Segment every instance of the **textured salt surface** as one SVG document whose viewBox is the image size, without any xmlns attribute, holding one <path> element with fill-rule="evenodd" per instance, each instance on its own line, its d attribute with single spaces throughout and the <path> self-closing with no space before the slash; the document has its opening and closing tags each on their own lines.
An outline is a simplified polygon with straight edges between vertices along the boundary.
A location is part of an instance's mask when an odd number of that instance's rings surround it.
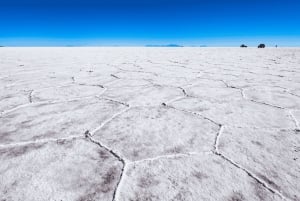
<svg viewBox="0 0 300 201">
<path fill-rule="evenodd" d="M 0 200 L 48 201 L 53 200 L 112 201 L 159 200 L 174 201 L 191 200 L 232 201 L 255 200 L 300 200 L 300 49 L 287 49 L 191 48 L 0 48 Z"/>
</svg>

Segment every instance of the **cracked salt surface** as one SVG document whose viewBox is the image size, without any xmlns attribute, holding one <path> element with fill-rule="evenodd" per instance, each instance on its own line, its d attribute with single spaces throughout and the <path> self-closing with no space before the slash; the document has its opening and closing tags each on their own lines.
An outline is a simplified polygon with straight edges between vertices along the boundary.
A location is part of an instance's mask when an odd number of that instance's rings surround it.
<svg viewBox="0 0 300 201">
<path fill-rule="evenodd" d="M 81 136 L 88 129 L 96 129 L 97 127 L 114 113 L 120 111 L 126 107 L 124 105 L 114 102 L 106 100 L 101 100 L 94 98 L 87 98 L 89 99 L 74 100 L 72 101 L 52 103 L 45 102 L 41 103 L 35 103 L 22 108 L 20 108 L 2 115 L 0 119 L 0 127 L 1 133 L 0 144 L 7 144 L 45 139 L 62 138 L 70 136 Z"/>
<path fill-rule="evenodd" d="M 289 130 L 256 129 L 234 128 L 225 128 L 219 141 L 219 151 L 237 163 L 246 168 L 259 178 L 265 181 L 269 187 L 281 193 L 285 196 L 293 200 L 300 200 L 299 190 L 300 186 L 299 180 L 300 160 L 299 148 L 300 142 L 300 135 L 295 132 L 297 131 Z"/>
<path fill-rule="evenodd" d="M 38 143 L 6 148 L 0 148 L 1 157 L 1 164 L 0 169 L 1 175 L 0 188 L 2 200 L 30 200 L 34 201 L 47 200 L 111 200 L 113 192 L 118 181 L 118 177 L 121 173 L 122 163 L 104 149 L 84 139 L 72 139 L 70 140 L 59 140 L 55 142 Z"/>
<path fill-rule="evenodd" d="M 254 180 L 241 170 L 233 166 L 228 162 L 217 156 L 212 154 L 203 154 L 187 157 L 181 156 L 170 158 L 162 158 L 158 160 L 151 161 L 145 161 L 144 163 L 130 164 L 125 172 L 121 188 L 118 195 L 118 200 L 271 200 L 281 200 L 279 196 L 268 191 L 260 184 Z"/>
<path fill-rule="evenodd" d="M 228 201 L 257 200 L 300 200 L 300 129 L 299 125 L 300 119 L 300 49 L 295 48 L 277 49 L 200 48 L 0 48 L 0 200 L 61 200 L 65 201 L 80 200 L 127 201 L 140 200 L 212 200 Z"/>
<path fill-rule="evenodd" d="M 139 107 L 135 107 L 120 115 L 100 129 L 93 137 L 97 141 L 101 141 L 127 159 L 133 161 L 156 157 L 160 155 L 179 153 L 194 152 L 210 151 L 213 146 L 215 136 L 218 131 L 219 127 L 211 122 L 200 117 L 169 108 L 161 107 L 149 107 L 145 108 Z"/>
</svg>

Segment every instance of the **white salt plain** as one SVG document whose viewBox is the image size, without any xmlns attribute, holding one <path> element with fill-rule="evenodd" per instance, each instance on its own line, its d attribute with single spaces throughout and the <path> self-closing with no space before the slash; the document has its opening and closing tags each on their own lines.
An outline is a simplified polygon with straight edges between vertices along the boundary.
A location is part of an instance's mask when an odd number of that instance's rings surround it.
<svg viewBox="0 0 300 201">
<path fill-rule="evenodd" d="M 221 201 L 287 200 L 300 201 L 300 48 L 290 48 L 242 49 L 238 48 L 0 48 L 0 201 L 23 201 L 91 201 L 95 200 L 106 201 L 198 201 L 202 200 Z"/>
</svg>

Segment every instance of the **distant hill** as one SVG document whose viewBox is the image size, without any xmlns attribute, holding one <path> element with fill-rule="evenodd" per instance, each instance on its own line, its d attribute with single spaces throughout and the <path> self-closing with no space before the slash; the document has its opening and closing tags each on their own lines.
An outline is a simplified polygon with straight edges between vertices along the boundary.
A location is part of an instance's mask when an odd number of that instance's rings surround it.
<svg viewBox="0 0 300 201">
<path fill-rule="evenodd" d="M 145 47 L 183 47 L 185 46 L 174 44 L 170 44 L 166 45 L 145 45 Z"/>
</svg>

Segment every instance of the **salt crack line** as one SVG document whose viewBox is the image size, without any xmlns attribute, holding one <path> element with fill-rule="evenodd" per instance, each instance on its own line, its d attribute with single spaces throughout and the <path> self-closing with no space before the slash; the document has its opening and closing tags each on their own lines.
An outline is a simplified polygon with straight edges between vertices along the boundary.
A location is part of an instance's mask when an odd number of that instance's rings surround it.
<svg viewBox="0 0 300 201">
<path fill-rule="evenodd" d="M 242 88 L 230 85 L 226 82 L 223 80 L 219 80 L 219 81 L 223 82 L 226 87 L 229 88 L 235 89 L 239 90 L 243 99 L 247 99 L 245 93 L 244 94 L 244 89 Z"/>
<path fill-rule="evenodd" d="M 184 88 L 184 87 L 179 86 L 175 86 L 166 84 L 161 84 L 155 83 L 151 80 L 147 79 L 142 79 L 144 80 L 151 83 L 155 88 L 156 86 L 161 87 L 172 88 L 179 89 L 182 93 L 184 98 L 185 97 L 191 97 L 193 96 L 189 95 L 188 94 Z M 177 97 L 166 102 L 173 102 L 173 100 L 176 100 L 182 98 L 182 96 L 178 97 Z"/>
<path fill-rule="evenodd" d="M 32 95 L 34 90 L 30 90 L 28 95 L 28 99 L 29 103 L 30 103 L 34 102 L 32 100 Z"/>
<path fill-rule="evenodd" d="M 97 96 L 93 95 L 89 96 L 87 96 L 79 97 L 71 99 L 65 100 L 56 100 L 52 101 L 50 100 L 40 101 L 29 103 L 23 104 L 15 107 L 11 109 L 5 110 L 0 113 L 0 117 L 7 114 L 17 110 L 20 109 L 25 108 L 31 106 L 42 104 L 53 104 L 66 103 L 74 101 L 77 101 L 85 99 L 93 98 L 97 98 Z"/>
<path fill-rule="evenodd" d="M 289 112 L 289 113 L 291 117 L 294 122 L 296 127 L 296 131 L 300 131 L 300 125 L 298 121 L 290 109 Z"/>
<path fill-rule="evenodd" d="M 185 63 L 177 61 L 171 60 L 167 60 L 171 63 L 184 65 L 188 65 L 188 63 Z"/>
<path fill-rule="evenodd" d="M 228 158 L 219 152 L 214 152 L 214 154 L 220 157 L 230 163 L 237 168 L 241 169 L 243 171 L 249 176 L 254 179 L 254 180 L 260 184 L 265 188 L 272 193 L 279 195 L 282 199 L 287 200 L 288 200 L 282 193 L 276 190 L 271 187 L 266 183 L 258 177 L 253 173 L 245 168 L 239 165 L 239 164 Z"/>
<path fill-rule="evenodd" d="M 157 74 L 158 73 L 144 71 L 140 70 L 131 70 L 125 69 L 118 67 L 116 67 L 117 69 L 123 72 L 127 72 L 140 73 L 151 74 L 156 77 L 160 76 Z"/>
<path fill-rule="evenodd" d="M 46 101 L 40 101 L 42 102 L 29 103 L 23 104 L 15 107 L 11 109 L 5 110 L 0 113 L 0 116 L 3 116 L 7 114 L 17 110 L 20 109 L 25 108 L 29 106 L 41 104 L 45 103 L 49 103 Z"/>
<path fill-rule="evenodd" d="M 117 79 L 122 79 L 114 74 L 110 74 L 110 76 Z"/>
<path fill-rule="evenodd" d="M 299 99 L 300 95 L 298 95 L 294 93 L 289 89 L 284 87 L 278 86 L 273 86 L 281 89 L 282 89 L 284 93 L 290 94 L 292 96 L 298 97 Z"/>
<path fill-rule="evenodd" d="M 105 89 L 105 87 L 103 85 L 99 84 L 94 84 L 80 83 L 75 83 L 75 85 L 84 86 L 98 87 L 103 88 L 101 89 Z"/>
<path fill-rule="evenodd" d="M 117 186 L 114 191 L 113 196 L 113 197 L 112 201 L 116 201 L 119 200 L 120 194 L 119 196 L 120 192 L 119 192 L 121 187 L 124 180 L 124 174 L 127 170 L 127 165 L 128 164 L 124 163 L 123 168 L 122 168 L 120 176 L 119 181 L 117 184 Z"/>
<path fill-rule="evenodd" d="M 300 98 L 300 96 L 290 91 L 285 91 L 288 93 L 293 96 Z"/>
<path fill-rule="evenodd" d="M 214 124 L 220 127 L 221 125 L 221 124 L 201 114 L 194 112 L 182 109 L 179 109 L 172 106 L 165 104 L 167 103 L 162 103 L 163 106 L 179 111 L 187 113 L 198 116 L 213 123 Z"/>
<path fill-rule="evenodd" d="M 116 201 L 117 199 L 117 197 L 121 183 L 126 167 L 126 163 L 125 159 L 124 159 L 114 151 L 101 143 L 102 142 L 96 141 L 92 138 L 92 137 L 91 133 L 87 130 L 85 133 L 85 137 L 91 141 L 93 143 L 104 149 L 114 156 L 116 158 L 122 163 L 123 167 L 122 167 L 118 182 L 117 183 L 116 187 L 113 193 L 113 197 L 112 201 Z"/>
<path fill-rule="evenodd" d="M 129 106 L 128 107 L 121 111 L 117 113 L 116 113 L 110 118 L 101 123 L 101 125 L 97 127 L 97 128 L 90 132 L 91 136 L 94 136 L 96 132 L 100 130 L 107 124 L 116 118 L 120 115 L 121 115 L 126 112 L 130 109 L 132 108 Z"/>
<path fill-rule="evenodd" d="M 183 93 L 185 97 L 189 97 L 189 96 L 186 91 L 183 87 L 178 87 L 182 92 Z"/>
<path fill-rule="evenodd" d="M 218 149 L 219 141 L 219 139 L 224 130 L 225 125 L 224 127 L 224 125 L 220 125 L 220 128 L 215 138 L 214 147 L 214 152 L 216 153 L 220 153 Z"/>
<path fill-rule="evenodd" d="M 268 106 L 279 109 L 285 110 L 285 108 L 278 106 L 263 102 L 258 101 L 251 99 L 249 99 L 249 101 L 259 104 Z"/>
<path fill-rule="evenodd" d="M 116 103 L 123 105 L 127 107 L 131 107 L 130 106 L 128 103 L 113 99 L 105 97 L 102 97 L 97 95 L 96 98 L 100 99 L 101 100 L 105 100 Z"/>
<path fill-rule="evenodd" d="M 185 89 L 182 87 L 177 87 L 169 85 L 163 85 L 154 83 L 150 81 L 149 81 L 153 86 L 166 87 L 174 88 L 179 89 L 182 91 L 183 95 L 183 96 L 176 97 L 167 101 L 161 104 L 165 106 L 166 106 L 166 105 L 171 103 L 182 99 L 186 97 L 191 97 L 191 96 L 187 94 Z M 148 81 L 147 79 L 146 81 Z"/>
<path fill-rule="evenodd" d="M 287 198 L 280 192 L 276 190 L 271 187 L 266 183 L 258 177 L 253 173 L 240 165 L 229 158 L 227 157 L 219 151 L 218 147 L 219 143 L 219 140 L 224 131 L 225 127 L 226 126 L 222 125 L 217 135 L 216 136 L 214 145 L 214 149 L 213 153 L 226 161 L 230 163 L 237 168 L 242 170 L 243 171 L 249 176 L 254 179 L 254 180 L 260 184 L 265 188 L 272 193 L 279 195 L 282 199 L 287 200 Z"/>
<path fill-rule="evenodd" d="M 168 106 L 167 105 L 172 103 L 183 99 L 187 97 L 185 96 L 179 96 L 181 97 L 177 97 L 173 99 L 167 101 L 161 104 L 164 106 Z"/>
<path fill-rule="evenodd" d="M 240 88 L 240 91 L 243 99 L 247 100 L 247 98 L 245 94 L 245 90 L 242 88 Z"/>
<path fill-rule="evenodd" d="M 125 164 L 125 159 L 124 159 L 118 154 L 114 151 L 108 147 L 104 145 L 104 144 L 99 141 L 94 140 L 92 135 L 91 134 L 91 133 L 88 129 L 84 134 L 85 138 L 89 139 L 92 143 L 96 144 L 101 147 L 103 148 L 110 153 L 120 161 L 124 164 Z"/>
<path fill-rule="evenodd" d="M 244 89 L 242 88 L 230 85 L 228 83 L 221 79 L 214 79 L 210 78 L 196 77 L 199 79 L 209 80 L 213 81 L 222 82 L 226 88 L 230 88 L 234 89 L 239 90 L 243 99 L 247 100 L 246 96 L 244 92 Z M 198 83 L 195 83 L 193 84 L 190 85 L 193 86 L 197 84 Z M 188 97 L 193 97 L 193 96 L 188 95 Z M 195 97 L 195 98 L 199 98 L 197 97 Z"/>
<path fill-rule="evenodd" d="M 172 154 L 160 155 L 156 157 L 142 159 L 140 160 L 128 162 L 128 165 L 141 163 L 149 161 L 153 161 L 163 159 L 172 159 L 180 157 L 184 157 L 197 156 L 202 156 L 204 154 L 212 154 L 212 152 L 210 151 L 203 151 L 201 152 L 194 152 L 178 153 Z"/>
</svg>

